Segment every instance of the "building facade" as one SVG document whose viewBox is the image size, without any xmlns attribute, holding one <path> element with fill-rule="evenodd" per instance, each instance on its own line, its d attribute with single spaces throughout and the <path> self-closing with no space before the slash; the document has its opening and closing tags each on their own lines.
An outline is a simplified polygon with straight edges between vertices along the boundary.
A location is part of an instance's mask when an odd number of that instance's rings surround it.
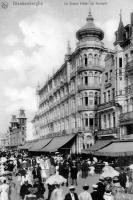
<svg viewBox="0 0 133 200">
<path fill-rule="evenodd" d="M 12 118 L 10 123 L 9 132 L 10 133 L 9 140 L 9 146 L 12 147 L 16 147 L 20 146 L 24 144 L 26 139 L 26 121 L 27 119 L 25 115 L 25 111 L 22 109 L 20 109 L 19 112 L 18 118 L 16 115 L 12 115 Z"/>
<path fill-rule="evenodd" d="M 109 138 L 109 137 L 118 139 L 122 139 L 132 137 L 133 120 L 132 115 L 133 117 L 133 102 L 132 97 L 133 71 L 132 67 L 133 67 L 132 61 L 133 57 L 133 44 L 132 40 L 133 36 L 133 12 L 131 15 L 131 24 L 129 24 L 124 27 L 122 20 L 122 16 L 120 14 L 120 20 L 119 24 L 118 29 L 115 33 L 114 51 L 109 53 L 105 58 L 105 68 L 102 75 L 101 94 L 101 102 L 98 106 L 98 113 L 99 125 L 97 134 L 99 138 Z"/>
<path fill-rule="evenodd" d="M 38 115 L 33 122 L 39 127 L 38 130 L 40 131 L 39 135 L 42 136 L 51 137 L 56 136 L 62 134 L 70 134 L 74 133 L 77 134 L 77 138 L 73 148 L 73 153 L 80 153 L 82 149 L 85 149 L 91 146 L 94 142 L 94 135 L 98 127 L 97 106 L 99 102 L 101 83 L 101 79 L 102 73 L 104 69 L 104 61 L 107 51 L 102 41 L 104 37 L 103 31 L 99 28 L 95 26 L 93 17 L 90 11 L 86 20 L 86 24 L 80 29 L 76 33 L 76 37 L 78 41 L 74 52 L 71 52 L 70 44 L 68 47 L 67 53 L 65 56 L 65 62 L 59 69 L 42 87 L 38 88 L 39 106 Z"/>
</svg>

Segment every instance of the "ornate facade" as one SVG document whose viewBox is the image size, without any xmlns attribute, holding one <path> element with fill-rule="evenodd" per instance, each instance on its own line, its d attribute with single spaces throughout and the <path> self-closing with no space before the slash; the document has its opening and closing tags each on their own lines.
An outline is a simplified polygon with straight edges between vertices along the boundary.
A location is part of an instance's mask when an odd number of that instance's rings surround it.
<svg viewBox="0 0 133 200">
<path fill-rule="evenodd" d="M 102 41 L 104 37 L 104 33 L 101 29 L 96 27 L 91 12 L 89 14 L 86 20 L 86 24 L 80 29 L 76 32 L 76 37 L 78 40 L 75 51 L 71 52 L 70 44 L 68 46 L 68 50 L 65 56 L 65 62 L 59 69 L 43 86 L 38 89 L 39 103 L 38 116 L 36 119 L 36 124 L 38 125 L 40 132 L 40 136 L 45 136 L 49 137 L 54 136 L 61 134 L 68 134 L 77 133 L 77 138 L 74 145 L 73 149 L 73 153 L 80 153 L 83 148 L 87 148 L 91 146 L 94 142 L 94 136 L 95 132 L 98 128 L 97 110 L 97 106 L 99 102 L 101 83 L 101 79 L 102 73 L 104 69 L 104 61 L 107 51 Z"/>
</svg>

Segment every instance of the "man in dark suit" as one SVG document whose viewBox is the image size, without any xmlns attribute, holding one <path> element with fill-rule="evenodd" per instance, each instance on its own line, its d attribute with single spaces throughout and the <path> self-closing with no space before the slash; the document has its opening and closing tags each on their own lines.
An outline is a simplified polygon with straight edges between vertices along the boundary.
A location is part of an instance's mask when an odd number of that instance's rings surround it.
<svg viewBox="0 0 133 200">
<path fill-rule="evenodd" d="M 96 184 L 98 185 L 97 190 L 98 195 L 100 200 L 104 200 L 103 197 L 105 190 L 104 178 L 102 177 L 100 177 L 99 180 L 100 181 Z"/>
<path fill-rule="evenodd" d="M 33 176 L 33 180 L 34 179 L 38 178 L 40 182 L 42 182 L 41 173 L 41 168 L 38 163 L 37 166 L 35 166 L 32 172 Z"/>
<path fill-rule="evenodd" d="M 65 199 L 66 200 L 79 200 L 78 197 L 77 193 L 75 193 L 75 187 L 74 186 L 70 186 L 69 188 L 70 192 L 66 194 Z"/>
<path fill-rule="evenodd" d="M 98 199 L 98 195 L 97 191 L 98 185 L 92 185 L 93 191 L 91 194 L 92 200 L 98 200 L 99 198 Z"/>
</svg>

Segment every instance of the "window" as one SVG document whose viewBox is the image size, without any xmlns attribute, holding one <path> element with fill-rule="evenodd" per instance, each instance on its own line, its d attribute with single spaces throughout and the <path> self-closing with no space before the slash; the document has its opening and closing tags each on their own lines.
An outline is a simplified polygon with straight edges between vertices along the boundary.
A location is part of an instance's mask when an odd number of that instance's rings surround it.
<svg viewBox="0 0 133 200">
<path fill-rule="evenodd" d="M 89 124 L 91 130 L 93 127 L 93 118 L 89 118 Z"/>
<path fill-rule="evenodd" d="M 103 93 L 104 97 L 104 103 L 106 103 L 106 92 Z"/>
<path fill-rule="evenodd" d="M 84 58 L 84 63 L 86 67 L 87 65 L 87 55 L 85 53 Z"/>
<path fill-rule="evenodd" d="M 115 88 L 113 88 L 112 91 L 112 98 L 114 101 L 115 97 Z"/>
<path fill-rule="evenodd" d="M 111 121 L 110 114 L 108 114 L 108 118 L 109 128 L 111 127 Z"/>
<path fill-rule="evenodd" d="M 85 97 L 85 106 L 88 106 L 88 97 Z"/>
<path fill-rule="evenodd" d="M 108 72 L 106 72 L 105 75 L 105 82 L 108 82 Z"/>
<path fill-rule="evenodd" d="M 88 85 L 88 76 L 85 76 L 85 85 Z"/>
<path fill-rule="evenodd" d="M 115 112 L 113 112 L 112 116 L 113 114 L 113 127 L 115 127 Z"/>
<path fill-rule="evenodd" d="M 87 114 L 85 117 L 85 126 L 89 127 L 87 126 L 89 126 L 89 122 Z"/>
<path fill-rule="evenodd" d="M 110 81 L 112 78 L 112 70 L 110 70 Z"/>
<path fill-rule="evenodd" d="M 122 58 L 119 58 L 119 67 L 122 68 Z"/>
<path fill-rule="evenodd" d="M 110 101 L 110 91 L 108 91 L 108 101 Z"/>
<path fill-rule="evenodd" d="M 104 128 L 106 128 L 106 115 L 104 115 Z"/>
<path fill-rule="evenodd" d="M 98 103 L 98 93 L 96 91 L 95 96 L 95 103 L 93 104 L 97 105 Z"/>
</svg>

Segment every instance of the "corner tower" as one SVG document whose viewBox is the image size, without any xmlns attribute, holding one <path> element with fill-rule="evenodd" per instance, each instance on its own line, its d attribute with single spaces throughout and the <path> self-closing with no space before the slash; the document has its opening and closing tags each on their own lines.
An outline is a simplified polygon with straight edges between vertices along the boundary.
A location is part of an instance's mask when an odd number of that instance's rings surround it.
<svg viewBox="0 0 133 200">
<path fill-rule="evenodd" d="M 96 26 L 95 27 L 94 19 L 91 12 L 90 10 L 89 13 L 86 19 L 86 24 L 76 32 L 76 37 L 78 40 L 75 51 L 75 60 L 76 65 L 75 70 L 73 66 L 71 69 L 71 74 L 75 74 L 73 72 L 74 69 L 76 72 L 76 80 L 77 92 L 76 96 L 77 102 L 77 124 L 78 128 L 80 135 L 79 133 L 78 143 L 80 147 L 79 150 L 79 154 L 81 151 L 81 149 L 85 149 L 88 148 L 94 143 L 95 139 L 95 132 L 96 132 L 98 128 L 97 105 L 99 104 L 100 98 L 100 94 L 101 78 L 102 72 L 104 69 L 104 59 L 107 51 L 108 50 L 104 48 L 104 45 L 102 41 L 104 37 L 104 33 L 101 29 Z"/>
</svg>

